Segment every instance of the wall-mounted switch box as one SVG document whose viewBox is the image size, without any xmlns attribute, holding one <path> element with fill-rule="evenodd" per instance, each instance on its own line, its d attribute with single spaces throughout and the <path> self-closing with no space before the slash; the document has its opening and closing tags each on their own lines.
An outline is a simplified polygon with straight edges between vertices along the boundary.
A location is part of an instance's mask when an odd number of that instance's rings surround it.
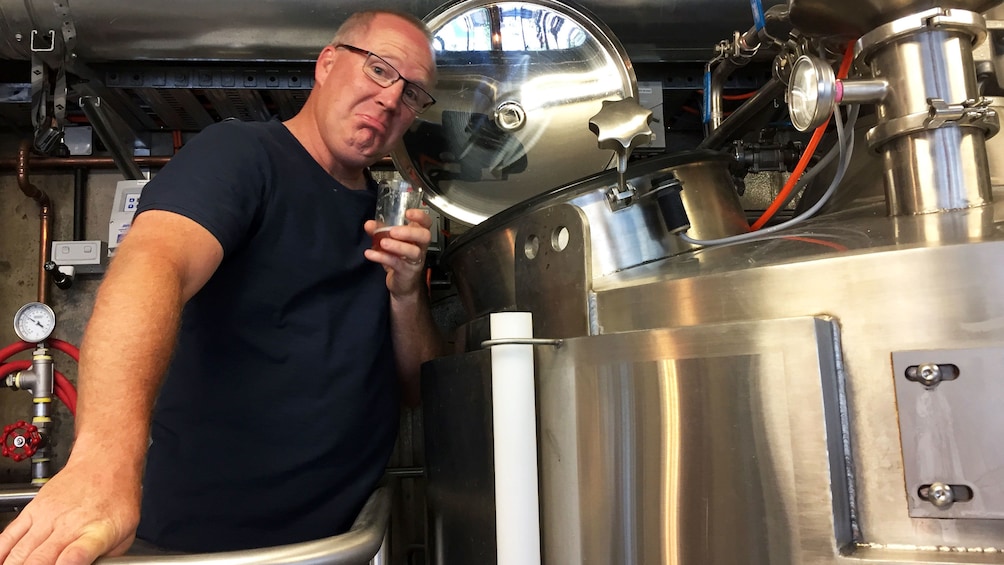
<svg viewBox="0 0 1004 565">
<path fill-rule="evenodd" d="M 78 273 L 98 273 L 103 272 L 102 260 L 104 244 L 99 240 L 91 241 L 54 241 L 52 245 L 50 259 L 61 267 L 73 265 Z"/>
<path fill-rule="evenodd" d="M 142 190 L 148 180 L 144 179 L 137 180 L 124 180 L 117 183 L 112 210 L 110 216 L 108 240 L 108 257 L 114 256 L 115 250 L 131 226 L 132 220 L 136 210 Z"/>
</svg>

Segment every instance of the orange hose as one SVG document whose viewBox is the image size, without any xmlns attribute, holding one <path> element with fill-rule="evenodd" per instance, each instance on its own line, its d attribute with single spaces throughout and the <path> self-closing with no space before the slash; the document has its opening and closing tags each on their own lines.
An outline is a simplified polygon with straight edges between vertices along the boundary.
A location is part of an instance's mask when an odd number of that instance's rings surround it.
<svg viewBox="0 0 1004 565">
<path fill-rule="evenodd" d="M 816 128 L 799 161 L 780 192 L 765 211 L 751 226 L 751 231 L 759 230 L 778 212 L 804 172 L 831 120 L 832 115 L 825 123 Z M 837 79 L 843 79 L 847 77 L 853 60 L 853 48 L 854 42 L 850 42 L 845 51 L 842 62 L 837 74 Z"/>
</svg>

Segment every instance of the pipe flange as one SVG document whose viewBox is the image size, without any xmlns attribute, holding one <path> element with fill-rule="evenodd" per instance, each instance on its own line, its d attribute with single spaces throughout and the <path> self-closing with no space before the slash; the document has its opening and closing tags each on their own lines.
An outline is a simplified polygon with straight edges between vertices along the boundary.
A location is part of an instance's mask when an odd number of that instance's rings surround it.
<svg viewBox="0 0 1004 565">
<path fill-rule="evenodd" d="M 983 42 L 987 35 L 986 20 L 980 13 L 957 9 L 931 8 L 893 21 L 878 27 L 862 36 L 855 44 L 855 58 L 861 57 L 866 64 L 871 55 L 881 47 L 897 39 L 923 31 L 938 30 L 964 32 L 971 36 L 974 47 Z"/>
<path fill-rule="evenodd" d="M 916 113 L 888 120 L 869 130 L 866 134 L 866 139 L 870 149 L 878 152 L 883 144 L 894 138 L 922 131 L 935 130 L 949 125 L 978 128 L 989 138 L 997 134 L 1000 129 L 999 117 L 996 111 L 988 107 L 989 100 L 984 98 L 978 101 L 957 105 L 947 105 L 942 101 L 932 98 L 930 111 Z"/>
</svg>

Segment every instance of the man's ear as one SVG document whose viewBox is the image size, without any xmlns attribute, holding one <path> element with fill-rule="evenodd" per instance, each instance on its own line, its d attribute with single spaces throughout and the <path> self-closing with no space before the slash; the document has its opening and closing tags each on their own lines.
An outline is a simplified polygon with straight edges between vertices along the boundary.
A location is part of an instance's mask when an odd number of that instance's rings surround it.
<svg viewBox="0 0 1004 565">
<path fill-rule="evenodd" d="M 322 85 L 325 79 L 331 71 L 336 57 L 337 51 L 333 46 L 328 45 L 320 53 L 315 64 L 315 83 Z"/>
</svg>

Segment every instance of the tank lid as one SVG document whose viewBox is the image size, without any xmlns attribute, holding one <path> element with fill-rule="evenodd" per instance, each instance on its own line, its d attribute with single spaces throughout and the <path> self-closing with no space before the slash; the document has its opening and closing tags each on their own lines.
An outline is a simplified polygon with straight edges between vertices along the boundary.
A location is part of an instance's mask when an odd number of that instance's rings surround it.
<svg viewBox="0 0 1004 565">
<path fill-rule="evenodd" d="M 552 0 L 513 2 L 486 0 L 465 0 L 446 5 L 425 19 L 435 36 L 438 82 L 432 94 L 438 102 L 418 118 L 391 154 L 397 168 L 405 177 L 425 190 L 429 205 L 461 224 L 475 225 L 498 212 L 536 195 L 616 165 L 613 151 L 599 149 L 596 135 L 589 129 L 589 119 L 601 110 L 603 101 L 637 96 L 636 78 L 622 45 L 604 25 L 584 10 Z"/>
</svg>

